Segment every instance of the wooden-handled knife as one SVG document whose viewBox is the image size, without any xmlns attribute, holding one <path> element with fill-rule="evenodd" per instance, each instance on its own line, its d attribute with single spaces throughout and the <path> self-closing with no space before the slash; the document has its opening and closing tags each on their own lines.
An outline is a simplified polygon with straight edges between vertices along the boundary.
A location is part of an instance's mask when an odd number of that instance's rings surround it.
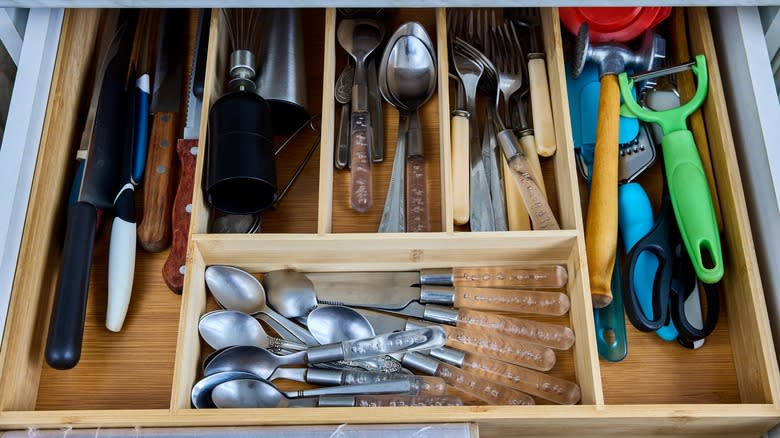
<svg viewBox="0 0 780 438">
<path fill-rule="evenodd" d="M 98 209 L 112 209 L 117 187 L 121 154 L 120 147 L 125 130 L 125 83 L 137 12 L 122 11 L 117 32 L 107 31 L 107 37 L 112 40 L 107 50 L 101 53 L 90 105 L 87 125 L 82 136 L 82 144 L 89 143 L 82 181 L 77 201 L 70 210 L 64 246 L 45 352 L 46 361 L 52 367 L 58 369 L 69 369 L 75 366 L 80 358 L 97 216 Z"/>
<path fill-rule="evenodd" d="M 178 137 L 179 115 L 186 54 L 186 43 L 188 20 L 188 9 L 169 9 L 162 11 L 159 35 L 151 109 L 153 120 L 144 179 L 144 214 L 138 229 L 139 242 L 144 249 L 150 252 L 160 252 L 170 244 L 171 234 L 171 213 L 176 180 L 174 144 Z"/>
<path fill-rule="evenodd" d="M 183 138 L 178 140 L 177 147 L 177 152 L 180 164 L 181 174 L 173 205 L 173 209 L 171 217 L 172 227 L 172 238 L 171 249 L 161 271 L 166 284 L 173 292 L 180 294 L 183 288 L 184 272 L 191 215 L 195 167 L 198 150 L 198 139 L 200 127 L 205 71 L 206 52 L 209 29 L 210 11 L 205 9 L 200 11 L 187 99 L 186 119 Z"/>
</svg>

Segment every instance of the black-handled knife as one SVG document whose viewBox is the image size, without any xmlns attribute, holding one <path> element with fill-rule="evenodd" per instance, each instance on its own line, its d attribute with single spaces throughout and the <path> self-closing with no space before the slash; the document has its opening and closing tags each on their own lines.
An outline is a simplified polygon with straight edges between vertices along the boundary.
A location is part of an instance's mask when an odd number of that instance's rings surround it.
<svg viewBox="0 0 780 438">
<path fill-rule="evenodd" d="M 89 145 L 82 182 L 77 202 L 69 214 L 66 236 L 48 335 L 45 355 L 47 363 L 53 368 L 68 369 L 75 366 L 80 358 L 90 274 L 92 251 L 94 246 L 97 209 L 111 209 L 117 189 L 125 118 L 125 83 L 137 13 L 132 11 L 121 11 L 118 29 L 114 34 L 108 50 L 101 55 L 90 105 L 90 113 L 94 113 L 94 127 L 83 132 L 82 143 L 87 139 Z"/>
</svg>

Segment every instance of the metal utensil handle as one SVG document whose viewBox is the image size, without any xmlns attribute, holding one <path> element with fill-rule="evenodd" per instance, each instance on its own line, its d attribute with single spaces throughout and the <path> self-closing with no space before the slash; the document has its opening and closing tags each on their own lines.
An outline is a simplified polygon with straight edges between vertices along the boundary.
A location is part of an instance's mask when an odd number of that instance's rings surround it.
<svg viewBox="0 0 780 438">
<path fill-rule="evenodd" d="M 457 314 L 457 326 L 463 328 L 489 330 L 514 336 L 525 341 L 561 350 L 568 350 L 574 343 L 574 334 L 571 328 L 561 325 L 545 323 L 500 315 L 493 313 L 462 309 Z"/>
<path fill-rule="evenodd" d="M 352 111 L 350 126 L 351 135 L 350 139 L 351 155 L 350 165 L 351 171 L 351 205 L 352 209 L 360 213 L 366 212 L 373 205 L 372 182 L 372 164 L 371 153 L 372 149 L 370 129 L 371 125 L 370 113 L 366 111 L 362 112 L 356 112 Z"/>
<path fill-rule="evenodd" d="M 307 330 L 297 325 L 291 321 L 268 307 L 267 306 L 263 313 L 280 325 L 292 335 L 302 342 L 308 345 L 320 345 Z"/>
<path fill-rule="evenodd" d="M 425 328 L 391 333 L 362 340 L 346 341 L 341 344 L 344 352 L 344 359 L 351 360 L 372 357 L 400 352 L 430 349 L 443 346 L 446 340 L 446 334 L 441 327 L 427 327 Z"/>
<path fill-rule="evenodd" d="M 341 104 L 341 113 L 337 137 L 335 158 L 335 162 L 334 164 L 337 169 L 344 169 L 349 166 L 350 150 L 350 106 L 347 104 Z"/>
<path fill-rule="evenodd" d="M 377 56 L 372 56 L 368 61 L 367 71 L 368 79 L 368 100 L 369 110 L 375 123 L 371 127 L 372 141 L 372 146 L 371 153 L 373 162 L 378 163 L 384 161 L 384 129 L 383 100 L 380 94 L 378 86 Z"/>
<path fill-rule="evenodd" d="M 345 385 L 319 388 L 295 391 L 288 391 L 283 394 L 287 397 L 291 398 L 310 397 L 314 396 L 337 395 L 372 394 L 401 393 L 408 393 L 411 389 L 411 384 L 409 380 L 391 380 L 377 383 L 353 385 Z"/>
</svg>

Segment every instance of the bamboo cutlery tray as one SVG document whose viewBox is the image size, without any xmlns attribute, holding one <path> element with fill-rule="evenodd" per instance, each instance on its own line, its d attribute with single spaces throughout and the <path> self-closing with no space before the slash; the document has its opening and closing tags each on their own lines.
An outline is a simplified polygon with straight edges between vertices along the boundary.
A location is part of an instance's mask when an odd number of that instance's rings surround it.
<svg viewBox="0 0 780 438">
<path fill-rule="evenodd" d="M 88 100 L 90 62 L 95 52 L 93 37 L 102 12 L 95 10 L 67 10 L 65 18 L 8 321 L 0 358 L 0 429 L 79 427 L 115 427 L 475 422 L 483 436 L 676 436 L 681 435 L 758 436 L 780 421 L 780 382 L 734 149 L 706 9 L 688 9 L 688 34 L 692 50 L 707 55 L 711 79 L 709 95 L 703 107 L 723 215 L 723 241 L 727 272 L 720 286 L 724 304 L 718 327 L 699 351 L 686 350 L 629 328 L 629 356 L 623 363 L 600 362 L 597 356 L 583 235 L 583 218 L 569 122 L 561 29 L 556 8 L 542 9 L 542 24 L 558 151 L 543 163 L 545 182 L 561 231 L 466 233 L 453 228 L 449 141 L 450 88 L 448 81 L 445 11 L 441 9 L 408 9 L 393 11 L 387 29 L 409 20 L 421 21 L 437 45 L 439 91 L 422 109 L 433 233 L 376 234 L 392 162 L 397 112 L 385 104 L 386 161 L 374 168 L 374 208 L 360 215 L 348 209 L 349 173 L 332 168 L 336 116 L 333 84 L 346 56 L 335 41 L 336 9 L 308 9 L 304 11 L 310 113 L 319 114 L 322 141 L 319 152 L 277 210 L 265 214 L 260 235 L 220 235 L 207 233 L 211 214 L 196 183 L 184 293 L 180 297 L 168 291 L 159 272 L 167 255 L 138 252 L 133 300 L 122 333 L 110 333 L 104 328 L 108 233 L 104 229 L 96 243 L 81 362 L 71 371 L 56 371 L 45 366 L 43 352 L 60 258 L 65 203 Z M 570 276 L 565 290 L 572 304 L 567 316 L 556 321 L 570 326 L 577 336 L 573 349 L 560 353 L 553 374 L 579 383 L 582 395 L 579 406 L 481 406 L 413 408 L 322 408 L 255 410 L 195 410 L 190 407 L 190 389 L 197 378 L 204 349 L 197 332 L 198 317 L 216 305 L 205 287 L 204 270 L 210 264 L 229 264 L 257 273 L 288 267 L 309 271 L 416 270 L 420 268 L 522 264 L 531 266 L 552 263 L 565 265 Z M 220 14 L 212 14 L 202 121 L 206 121 L 209 105 L 223 92 L 227 36 Z M 290 158 L 278 158 L 279 180 L 284 182 L 314 137 L 307 133 L 290 146 Z M 202 181 L 204 152 L 199 154 L 195 181 Z M 200 139 L 206 139 L 206 123 L 202 123 Z"/>
</svg>

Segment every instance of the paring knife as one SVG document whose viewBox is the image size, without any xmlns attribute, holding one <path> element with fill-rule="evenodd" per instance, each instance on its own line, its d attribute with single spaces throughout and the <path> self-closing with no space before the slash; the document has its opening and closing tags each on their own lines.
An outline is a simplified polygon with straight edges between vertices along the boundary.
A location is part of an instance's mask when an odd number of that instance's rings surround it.
<svg viewBox="0 0 780 438">
<path fill-rule="evenodd" d="M 209 32 L 210 10 L 203 8 L 200 12 L 187 99 L 186 120 L 183 136 L 177 143 L 177 153 L 180 164 L 181 174 L 173 205 L 171 218 L 172 228 L 172 241 L 170 251 L 162 269 L 162 274 L 166 284 L 174 293 L 181 294 L 183 287 L 188 239 L 191 216 L 195 166 L 198 149 L 198 140 L 200 128 L 205 70 L 206 52 Z"/>
<path fill-rule="evenodd" d="M 125 84 L 137 12 L 123 11 L 120 16 L 120 24 L 107 51 L 102 54 L 90 105 L 90 112 L 94 112 L 94 128 L 83 132 L 82 143 L 88 138 L 89 149 L 78 200 L 70 210 L 56 292 L 47 341 L 45 356 L 48 364 L 56 369 L 68 369 L 75 366 L 80 358 L 95 231 L 97 210 L 112 207 L 117 188 L 121 155 L 120 150 L 126 117 L 124 113 Z"/>
<path fill-rule="evenodd" d="M 535 403 L 532 397 L 522 392 L 499 383 L 476 376 L 457 367 L 439 361 L 431 357 L 414 352 L 404 354 L 402 361 L 403 365 L 426 374 L 443 378 L 447 384 L 485 402 L 490 405 L 534 405 Z"/>
<path fill-rule="evenodd" d="M 126 113 L 127 118 L 124 151 L 121 168 L 121 180 L 123 184 L 114 200 L 114 217 L 111 230 L 108 263 L 108 295 L 105 326 L 109 331 L 117 332 L 121 330 L 129 307 L 134 277 L 136 249 L 136 220 L 134 188 L 141 179 L 136 179 L 137 169 L 145 163 L 148 138 L 149 84 L 149 73 L 142 73 L 135 81 L 135 93 L 127 93 Z M 147 71 L 148 48 L 146 43 L 149 30 L 149 13 L 142 12 L 135 31 L 128 82 L 137 76 L 136 70 Z"/>
<path fill-rule="evenodd" d="M 149 252 L 160 252 L 169 245 L 171 237 L 171 215 L 176 175 L 173 169 L 176 153 L 173 146 L 177 136 L 184 69 L 186 57 L 186 38 L 188 33 L 189 11 L 185 9 L 168 9 L 161 12 L 161 17 L 151 110 L 154 115 L 144 180 L 144 214 L 138 229 L 138 235 L 141 246 Z"/>
<path fill-rule="evenodd" d="M 536 344 L 523 342 L 508 336 L 501 336 L 497 333 L 492 333 L 488 330 L 466 330 L 445 325 L 441 325 L 447 335 L 447 339 L 445 343 L 451 349 L 436 349 L 450 351 L 431 351 L 432 356 L 451 362 L 447 357 L 453 357 L 453 349 L 471 352 L 536 370 L 545 371 L 552 369 L 556 362 L 556 355 L 552 349 Z M 413 319 L 404 318 L 366 309 L 356 310 L 369 321 L 376 333 L 380 334 L 413 329 L 431 325 L 431 323 Z M 455 354 L 454 362 L 460 364 L 463 359 L 462 355 Z"/>
<path fill-rule="evenodd" d="M 515 289 L 439 286 L 435 285 L 409 286 L 411 282 L 390 284 L 375 281 L 379 276 L 366 273 L 339 274 L 335 273 L 314 273 L 306 275 L 311 279 L 317 293 L 318 301 L 324 304 L 334 304 L 362 306 L 378 309 L 399 310 L 416 301 L 425 304 L 435 304 L 480 310 L 491 310 L 512 313 L 523 313 L 560 316 L 568 312 L 570 301 L 565 293 Z M 412 275 L 406 275 L 407 281 L 412 279 Z"/>
<path fill-rule="evenodd" d="M 151 80 L 150 75 L 152 50 L 150 38 L 152 31 L 158 24 L 159 16 L 155 10 L 141 10 L 133 47 L 131 58 L 130 79 L 136 78 L 135 83 L 135 134 L 136 132 L 133 149 L 131 182 L 136 186 L 140 184 L 144 174 L 147 155 L 149 136 L 149 115 Z"/>
</svg>

